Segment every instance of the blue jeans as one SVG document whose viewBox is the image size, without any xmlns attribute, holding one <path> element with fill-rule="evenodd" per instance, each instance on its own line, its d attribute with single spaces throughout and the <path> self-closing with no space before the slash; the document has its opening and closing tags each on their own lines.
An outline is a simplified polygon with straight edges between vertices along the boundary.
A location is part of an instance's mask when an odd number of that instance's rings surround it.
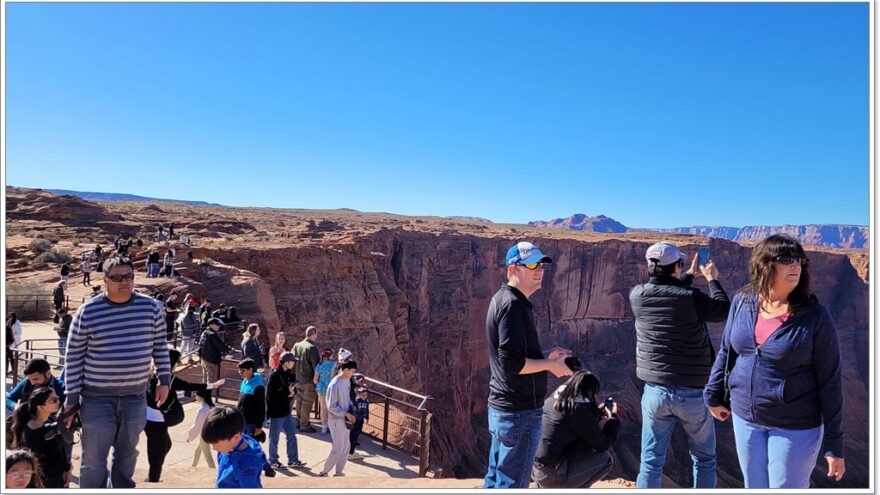
<svg viewBox="0 0 880 495">
<path fill-rule="evenodd" d="M 82 459 L 80 471 L 80 488 L 135 488 L 133 477 L 138 455 L 137 446 L 141 432 L 146 428 L 146 403 L 144 394 L 123 396 L 81 396 L 81 407 L 82 431 L 81 435 Z M 111 447 L 113 448 L 112 465 L 108 479 L 107 460 Z"/>
<path fill-rule="evenodd" d="M 737 454 L 744 479 L 745 488 L 809 488 L 811 474 L 816 465 L 823 435 L 823 426 L 805 430 L 797 430 L 767 427 L 751 423 L 736 415 L 732 415 Z"/>
<path fill-rule="evenodd" d="M 294 421 L 292 416 L 289 414 L 280 418 L 270 418 L 270 422 L 268 439 L 269 463 L 279 462 L 278 447 L 281 432 L 284 432 L 286 439 L 286 446 L 288 463 L 299 461 L 298 454 L 298 445 L 295 433 Z"/>
<path fill-rule="evenodd" d="M 542 409 L 519 411 L 504 411 L 488 407 L 488 426 L 491 437 L 491 444 L 488 467 L 484 480 L 483 488 L 528 488 L 535 454 L 541 437 L 542 423 Z"/>
<path fill-rule="evenodd" d="M 158 277 L 159 271 L 160 271 L 160 267 L 159 263 L 148 263 L 147 267 L 148 269 L 147 277 L 149 278 L 153 278 Z"/>
<path fill-rule="evenodd" d="M 689 450 L 693 465 L 694 488 L 715 488 L 717 479 L 716 468 L 716 445 L 714 421 L 703 401 L 702 389 L 682 387 L 670 387 L 645 383 L 641 404 L 642 413 L 641 462 L 636 484 L 638 488 L 660 488 L 667 447 L 676 423 L 680 424 L 688 438 Z"/>
</svg>

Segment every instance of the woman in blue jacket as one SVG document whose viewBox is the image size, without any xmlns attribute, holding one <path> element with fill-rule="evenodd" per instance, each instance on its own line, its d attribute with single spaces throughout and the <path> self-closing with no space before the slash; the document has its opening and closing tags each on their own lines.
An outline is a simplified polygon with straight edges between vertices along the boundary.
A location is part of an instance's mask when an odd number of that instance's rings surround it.
<svg viewBox="0 0 880 495">
<path fill-rule="evenodd" d="M 737 452 L 746 488 L 807 488 L 820 451 L 828 462 L 827 476 L 840 480 L 845 471 L 842 428 L 843 402 L 840 357 L 836 327 L 829 313 L 818 301 L 811 289 L 809 263 L 801 244 L 788 237 L 774 234 L 758 243 L 753 251 L 750 263 L 750 282 L 734 299 L 722 339 L 722 347 L 716 358 L 709 381 L 704 390 L 704 400 L 714 418 L 724 421 L 732 414 Z M 728 384 L 730 404 L 724 405 L 725 390 L 724 379 L 725 370 L 729 370 Z"/>
</svg>

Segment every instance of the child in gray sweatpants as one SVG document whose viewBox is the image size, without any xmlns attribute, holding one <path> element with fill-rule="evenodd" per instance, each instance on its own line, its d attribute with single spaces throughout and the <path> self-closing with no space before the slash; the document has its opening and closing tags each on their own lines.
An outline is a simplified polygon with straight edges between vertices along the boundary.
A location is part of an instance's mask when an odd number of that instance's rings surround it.
<svg viewBox="0 0 880 495">
<path fill-rule="evenodd" d="M 332 442 L 331 451 L 319 476 L 323 477 L 327 476 L 331 468 L 335 467 L 335 476 L 342 476 L 344 467 L 346 463 L 350 447 L 349 432 L 346 426 L 346 420 L 354 422 L 355 418 L 351 411 L 352 406 L 350 394 L 350 381 L 357 369 L 357 363 L 352 360 L 342 364 L 338 373 L 331 381 L 328 387 L 326 399 L 328 407 L 328 426 L 331 434 Z"/>
</svg>

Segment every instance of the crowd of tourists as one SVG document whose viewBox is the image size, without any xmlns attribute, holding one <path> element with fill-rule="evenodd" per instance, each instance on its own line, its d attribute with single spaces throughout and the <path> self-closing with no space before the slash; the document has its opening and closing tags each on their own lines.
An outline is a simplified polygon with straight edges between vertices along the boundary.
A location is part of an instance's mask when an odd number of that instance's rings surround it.
<svg viewBox="0 0 880 495">
<path fill-rule="evenodd" d="M 629 295 L 636 333 L 636 375 L 644 384 L 641 403 L 641 455 L 636 487 L 660 489 L 668 445 L 675 425 L 679 425 L 687 437 L 695 488 L 715 488 L 717 483 L 715 421 L 732 421 L 737 455 L 746 488 L 808 488 L 820 455 L 827 466 L 826 476 L 839 481 L 845 473 L 842 422 L 844 404 L 838 338 L 834 320 L 812 291 L 809 259 L 796 239 L 774 234 L 754 246 L 749 264 L 750 281 L 730 300 L 720 282 L 719 270 L 711 256 L 687 256 L 669 242 L 654 243 L 646 252 L 648 282 L 633 287 Z M 508 280 L 492 298 L 485 322 L 490 361 L 488 425 L 491 438 L 488 466 L 484 481 L 485 488 L 526 488 L 532 479 L 541 488 L 587 488 L 610 472 L 613 466 L 612 448 L 622 427 L 614 398 L 600 399 L 600 370 L 587 371 L 588 365 L 567 349 L 555 348 L 545 354 L 539 343 L 531 299 L 554 261 L 529 242 L 520 242 L 511 247 L 504 260 Z M 721 345 L 716 353 L 705 323 L 725 322 Z M 547 372 L 568 380 L 547 397 Z M 693 286 L 696 277 L 706 278 L 709 294 Z"/>
<path fill-rule="evenodd" d="M 262 329 L 255 322 L 245 326 L 235 307 L 186 294 L 181 301 L 178 292 L 143 294 L 134 290 L 133 246 L 143 247 L 142 240 L 117 238 L 112 253 L 104 253 L 100 245 L 82 255 L 83 283 L 90 283 L 90 272 L 102 272 L 105 291 L 93 290 L 93 297 L 70 315 L 64 293 L 71 270 L 67 263 L 62 268 L 62 278 L 52 293 L 56 311 L 54 320 L 63 371 L 55 378 L 48 360 L 33 358 L 25 365 L 24 376 L 7 395 L 7 488 L 37 487 L 62 488 L 70 484 L 72 443 L 79 437 L 82 449 L 79 484 L 83 488 L 132 488 L 138 453 L 136 449 L 141 431 L 147 436 L 148 483 L 160 482 L 165 459 L 173 446 L 168 429 L 186 420 L 178 394 L 192 395 L 200 405 L 186 434 L 186 442 L 196 442 L 192 465 L 196 467 L 203 456 L 208 467 L 217 469 L 216 487 L 260 487 L 260 475 L 274 476 L 277 469 L 303 469 L 306 465 L 299 458 L 296 434 L 311 433 L 330 435 L 333 444 L 319 476 L 342 475 L 346 461 L 363 458 L 354 450 L 365 421 L 369 418 L 368 392 L 348 349 L 317 348 L 318 328 L 309 325 L 301 341 L 277 331 L 273 345 L 260 339 Z M 219 376 L 221 363 L 241 354 L 236 366 L 241 380 L 238 400 L 234 407 L 217 403 L 214 392 L 227 381 Z M 155 249 L 147 254 L 147 278 L 173 273 L 175 251 L 169 247 L 160 270 L 154 266 Z M 203 381 L 196 384 L 173 374 L 181 360 L 201 365 Z M 8 345 L 21 342 L 21 324 L 12 312 L 7 320 Z M 282 432 L 285 436 L 287 463 L 282 465 L 278 447 Z M 239 350 L 227 344 L 228 337 L 238 332 L 242 336 Z M 320 405 L 320 425 L 313 425 L 310 417 L 317 401 Z M 159 241 L 167 238 L 161 224 L 156 232 Z M 113 448 L 112 464 L 108 470 L 107 457 Z M 216 466 L 210 448 L 218 452 Z M 175 234 L 170 223 L 167 236 Z M 266 454 L 260 444 L 268 442 Z"/>
<path fill-rule="evenodd" d="M 318 348 L 318 328 L 306 327 L 302 340 L 278 331 L 272 343 L 262 339 L 259 323 L 244 324 L 233 307 L 186 295 L 178 305 L 178 293 L 145 295 L 133 291 L 134 265 L 123 252 L 101 260 L 105 290 L 69 316 L 62 304 L 58 309 L 59 347 L 67 349 L 62 377 L 55 377 L 45 359 L 28 361 L 24 378 L 7 395 L 7 410 L 12 410 L 7 449 L 7 487 L 66 487 L 71 477 L 70 452 L 75 430 L 81 429 L 82 456 L 78 483 L 84 488 L 132 488 L 140 431 L 147 432 L 148 482 L 160 482 L 164 461 L 172 446 L 168 429 L 186 420 L 177 392 L 192 393 L 199 405 L 185 441 L 195 442 L 192 465 L 215 466 L 211 449 L 217 452 L 217 487 L 253 488 L 282 468 L 302 469 L 296 434 L 330 434 L 331 448 L 318 476 L 342 476 L 347 461 L 361 457 L 354 449 L 370 410 L 368 390 L 358 381 L 357 364 L 347 349 Z M 843 397 L 839 346 L 834 320 L 812 291 L 809 259 L 800 244 L 787 236 L 773 235 L 755 245 L 749 264 L 749 282 L 730 299 L 721 284 L 719 269 L 709 254 L 688 256 L 671 243 L 661 242 L 646 249 L 647 281 L 632 288 L 629 295 L 636 333 L 636 375 L 644 384 L 641 401 L 641 454 L 636 486 L 659 489 L 672 430 L 679 425 L 687 437 L 695 488 L 714 488 L 717 484 L 715 421 L 732 421 L 737 455 L 746 488 L 807 488 L 820 456 L 826 461 L 828 477 L 839 481 L 845 473 L 842 425 Z M 490 373 L 487 423 L 491 442 L 484 488 L 527 488 L 532 480 L 541 488 L 581 488 L 590 486 L 613 470 L 612 450 L 622 428 L 619 401 L 601 397 L 600 370 L 589 370 L 589 363 L 560 346 L 545 352 L 539 342 L 532 298 L 554 261 L 529 242 L 517 242 L 505 255 L 507 281 L 490 300 L 486 321 Z M 218 405 L 212 392 L 227 381 L 219 376 L 221 363 L 238 353 L 239 395 L 236 405 Z M 195 384 L 173 375 L 182 359 L 201 364 L 203 381 Z M 706 322 L 725 322 L 720 348 L 714 349 Z M 7 319 L 7 339 L 21 340 L 21 328 L 14 313 Z M 567 380 L 547 395 L 548 372 Z M 242 332 L 240 347 L 227 345 L 229 332 Z M 283 432 L 288 463 L 282 464 L 278 448 Z M 706 280 L 708 294 L 692 285 L 699 276 Z M 311 411 L 318 401 L 320 424 L 312 424 Z M 111 446 L 114 452 L 111 470 L 106 463 Z"/>
</svg>

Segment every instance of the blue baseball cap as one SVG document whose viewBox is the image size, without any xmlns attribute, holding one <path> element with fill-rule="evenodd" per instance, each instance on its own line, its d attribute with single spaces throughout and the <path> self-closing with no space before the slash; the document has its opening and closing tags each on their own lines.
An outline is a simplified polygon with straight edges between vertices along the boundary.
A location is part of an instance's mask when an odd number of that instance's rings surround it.
<svg viewBox="0 0 880 495">
<path fill-rule="evenodd" d="M 529 264 L 542 262 L 547 263 L 552 263 L 552 259 L 544 254 L 535 246 L 531 243 L 523 241 L 517 243 L 510 248 L 506 254 L 505 261 L 507 267 L 517 264 Z"/>
</svg>

